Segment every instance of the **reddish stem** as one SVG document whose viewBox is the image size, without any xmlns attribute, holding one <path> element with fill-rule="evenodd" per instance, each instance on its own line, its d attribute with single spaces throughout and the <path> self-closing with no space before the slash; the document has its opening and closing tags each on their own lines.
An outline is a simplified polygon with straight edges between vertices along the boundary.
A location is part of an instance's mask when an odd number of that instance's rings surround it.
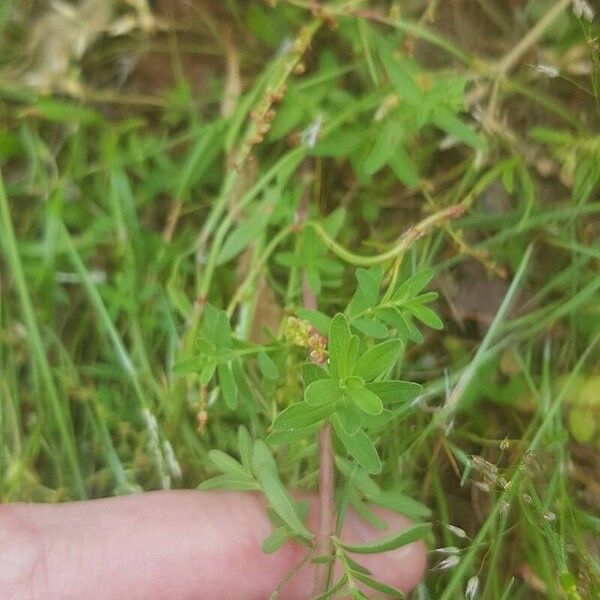
<svg viewBox="0 0 600 600">
<path fill-rule="evenodd" d="M 331 425 L 327 420 L 318 433 L 319 469 L 319 522 L 315 542 L 315 552 L 317 556 L 325 556 L 331 554 L 331 538 L 334 532 L 335 522 L 334 475 L 334 455 Z M 321 595 L 328 590 L 331 568 L 330 562 L 316 564 L 312 598 Z M 316 310 L 317 306 L 316 298 L 309 285 L 306 272 L 302 272 L 302 294 L 304 307 L 311 310 Z M 308 218 L 309 191 L 310 187 L 306 184 L 306 190 L 301 200 L 297 215 L 299 224 Z M 309 166 L 305 163 L 305 173 Z"/>
</svg>

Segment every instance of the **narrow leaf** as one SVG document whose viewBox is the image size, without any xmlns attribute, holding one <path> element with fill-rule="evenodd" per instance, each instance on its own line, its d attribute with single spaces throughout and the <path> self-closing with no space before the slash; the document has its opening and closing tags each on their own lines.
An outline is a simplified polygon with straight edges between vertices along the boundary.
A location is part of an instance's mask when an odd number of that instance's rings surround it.
<svg viewBox="0 0 600 600">
<path fill-rule="evenodd" d="M 248 476 L 248 474 L 241 464 L 236 460 L 221 450 L 215 449 L 211 449 L 208 454 L 210 461 L 223 473 L 242 476 Z"/>
<path fill-rule="evenodd" d="M 383 410 L 383 405 L 381 399 L 373 392 L 365 388 L 354 388 L 348 390 L 348 396 L 354 404 L 357 407 L 362 411 L 374 415 L 381 414 Z"/>
<path fill-rule="evenodd" d="M 332 379 L 321 379 L 311 383 L 305 390 L 305 399 L 308 404 L 314 406 L 320 406 L 332 404 L 337 400 L 341 393 L 341 390 L 338 382 Z"/>
<path fill-rule="evenodd" d="M 363 573 L 357 571 L 353 571 L 353 576 L 360 581 L 365 584 L 370 588 L 383 593 L 392 598 L 405 598 L 404 594 L 398 589 L 388 585 L 369 576 Z"/>
<path fill-rule="evenodd" d="M 374 382 L 366 384 L 366 388 L 372 392 L 378 395 L 384 404 L 388 404 L 404 402 L 412 400 L 419 396 L 423 390 L 422 386 L 416 383 L 397 380 L 390 380 L 388 381 Z"/>
<path fill-rule="evenodd" d="M 275 552 L 291 538 L 293 537 L 293 532 L 286 527 L 278 527 L 272 531 L 262 543 L 261 546 L 262 551 L 266 554 L 271 554 Z"/>
<path fill-rule="evenodd" d="M 236 409 L 238 398 L 238 389 L 233 374 L 230 361 L 226 363 L 219 363 L 217 366 L 220 387 L 226 403 L 231 409 Z"/>
<path fill-rule="evenodd" d="M 344 377 L 348 374 L 343 371 L 345 371 L 347 352 L 351 334 L 347 319 L 343 313 L 337 313 L 330 323 L 328 344 L 329 360 L 331 368 L 332 377 Z"/>
<path fill-rule="evenodd" d="M 350 552 L 360 554 L 372 554 L 390 551 L 424 538 L 431 532 L 430 524 L 426 523 L 422 523 L 413 525 L 406 529 L 383 538 L 364 544 L 358 545 L 346 544 L 341 541 L 339 543 L 344 549 Z"/>
<path fill-rule="evenodd" d="M 388 369 L 397 359 L 402 346 L 401 340 L 393 339 L 378 344 L 366 351 L 363 355 L 359 357 L 356 364 L 355 373 L 367 381 L 373 380 Z"/>
<path fill-rule="evenodd" d="M 301 521 L 298 515 L 293 501 L 277 475 L 270 469 L 263 466 L 256 474 L 259 483 L 272 508 L 283 521 L 295 532 L 305 538 L 310 539 L 314 537 Z"/>
<path fill-rule="evenodd" d="M 203 491 L 215 489 L 220 489 L 230 491 L 247 491 L 258 490 L 261 488 L 253 478 L 246 474 L 245 476 L 228 474 L 224 474 L 206 480 L 199 485 L 198 485 L 197 489 Z"/>
<path fill-rule="evenodd" d="M 335 411 L 335 404 L 315 406 L 312 406 L 306 402 L 299 402 L 289 406 L 280 413 L 273 422 L 273 429 L 277 431 L 292 431 L 308 427 L 325 419 Z"/>
<path fill-rule="evenodd" d="M 264 350 L 258 353 L 257 360 L 258 364 L 262 374 L 268 379 L 275 380 L 279 378 L 279 371 L 275 363 L 271 358 Z"/>
<path fill-rule="evenodd" d="M 350 455 L 364 468 L 371 474 L 378 474 L 381 470 L 381 462 L 374 445 L 363 430 L 359 430 L 355 435 L 351 436 L 346 433 L 341 425 L 335 414 L 332 419 L 336 433 Z"/>
</svg>

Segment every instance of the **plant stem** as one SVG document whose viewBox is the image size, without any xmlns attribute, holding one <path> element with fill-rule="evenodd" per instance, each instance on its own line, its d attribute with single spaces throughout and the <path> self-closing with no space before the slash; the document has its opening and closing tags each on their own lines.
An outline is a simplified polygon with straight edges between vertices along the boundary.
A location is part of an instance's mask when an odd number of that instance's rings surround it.
<svg viewBox="0 0 600 600">
<path fill-rule="evenodd" d="M 316 541 L 315 552 L 318 557 L 331 554 L 332 544 L 331 539 L 334 532 L 335 520 L 334 481 L 334 456 L 331 425 L 327 420 L 318 433 L 319 469 L 319 523 L 316 535 Z M 331 567 L 329 562 L 317 564 L 315 574 L 312 597 L 320 596 L 328 590 Z M 302 168 L 305 188 L 297 213 L 297 219 L 299 223 L 305 222 L 309 215 L 309 209 L 310 195 L 308 181 L 310 175 L 308 158 Z M 309 285 L 305 270 L 302 274 L 302 293 L 304 307 L 311 310 L 316 310 L 317 306 L 316 298 Z"/>
<path fill-rule="evenodd" d="M 319 525 L 316 536 L 316 556 L 322 556 L 331 554 L 331 537 L 334 531 L 335 517 L 334 486 L 334 453 L 333 449 L 331 424 L 327 421 L 318 433 L 319 463 Z M 317 563 L 313 588 L 313 596 L 318 596 L 326 592 L 328 588 L 331 568 L 330 562 Z"/>
</svg>

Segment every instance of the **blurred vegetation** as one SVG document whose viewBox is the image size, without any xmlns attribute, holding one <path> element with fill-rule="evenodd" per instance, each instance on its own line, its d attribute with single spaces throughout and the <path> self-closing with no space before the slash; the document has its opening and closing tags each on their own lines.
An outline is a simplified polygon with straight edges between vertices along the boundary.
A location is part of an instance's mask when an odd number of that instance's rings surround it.
<svg viewBox="0 0 600 600">
<path fill-rule="evenodd" d="M 413 315 L 434 329 L 406 325 L 408 343 L 395 368 L 399 376 L 423 384 L 423 393 L 375 434 L 383 471 L 372 480 L 354 483 L 353 504 L 360 508 L 374 495 L 415 519 L 430 518 L 435 535 L 427 578 L 410 597 L 453 600 L 478 587 L 481 598 L 600 598 L 600 351 L 600 197 L 600 34 L 593 4 L 581 0 L 333 1 L 322 4 L 305 0 L 198 2 L 84 0 L 81 4 L 6 0 L 0 6 L 0 491 L 1 500 L 57 501 L 171 487 L 194 487 L 217 472 L 207 453 L 212 449 L 238 454 L 238 425 L 247 424 L 254 439 L 266 436 L 277 413 L 300 397 L 300 357 L 291 351 L 260 359 L 238 378 L 239 403 L 234 410 L 221 400 L 219 387 L 172 369 L 192 349 L 205 304 L 227 311 L 237 340 L 266 344 L 282 339 L 286 316 L 297 315 L 326 331 L 327 320 L 346 305 L 356 290 L 356 268 L 382 263 L 388 284 L 432 267 L 443 331 L 429 312 Z M 301 439 L 272 446 L 282 478 L 291 488 L 316 488 L 315 440 Z M 385 339 L 391 325 L 371 312 L 357 325 L 364 335 Z M 318 313 L 301 309 L 301 270 L 318 299 Z M 295 227 L 297 206 L 308 195 L 311 227 Z M 415 236 L 405 253 L 394 251 L 406 230 Z M 423 231 L 410 227 L 429 218 L 432 226 Z"/>
</svg>

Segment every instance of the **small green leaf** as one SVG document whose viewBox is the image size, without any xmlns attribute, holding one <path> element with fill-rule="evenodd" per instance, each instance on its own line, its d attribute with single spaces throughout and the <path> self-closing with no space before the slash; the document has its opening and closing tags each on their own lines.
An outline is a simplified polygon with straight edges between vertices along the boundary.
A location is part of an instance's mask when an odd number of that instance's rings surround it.
<svg viewBox="0 0 600 600">
<path fill-rule="evenodd" d="M 402 62 L 395 60 L 389 49 L 382 46 L 380 49 L 380 57 L 389 78 L 391 84 L 394 90 L 401 100 L 405 100 L 409 103 L 417 106 L 422 103 L 423 95 L 418 85 L 412 75 Z"/>
<path fill-rule="evenodd" d="M 434 311 L 427 307 L 419 304 L 408 304 L 406 307 L 409 312 L 426 325 L 436 330 L 440 330 L 443 329 L 443 322 Z"/>
<path fill-rule="evenodd" d="M 241 221 L 241 224 L 231 231 L 225 241 L 218 256 L 217 263 L 219 265 L 223 264 L 234 258 L 239 254 L 255 239 L 264 231 L 269 221 L 271 214 L 271 207 L 263 205 L 255 206 L 248 218 Z"/>
<path fill-rule="evenodd" d="M 487 148 L 486 140 L 474 131 L 463 121 L 459 118 L 449 109 L 441 107 L 432 114 L 431 120 L 436 126 L 452 136 L 477 150 L 485 151 Z"/>
<path fill-rule="evenodd" d="M 416 296 L 420 291 L 426 287 L 433 277 L 435 272 L 432 268 L 427 268 L 416 273 L 410 277 L 397 288 L 392 297 L 392 301 L 397 303 L 405 301 Z"/>
<path fill-rule="evenodd" d="M 215 322 L 214 339 L 215 347 L 219 350 L 230 348 L 231 344 L 230 333 L 231 335 L 231 328 L 229 319 L 225 311 L 218 311 Z"/>
<path fill-rule="evenodd" d="M 230 362 L 225 363 L 218 363 L 217 368 L 219 378 L 219 382 L 224 399 L 229 408 L 235 409 L 237 405 L 238 395 L 238 389 L 233 374 Z"/>
<path fill-rule="evenodd" d="M 327 600 L 331 598 L 340 591 L 344 588 L 348 580 L 348 577 L 345 573 L 332 587 L 322 594 L 313 598 L 313 600 Z"/>
<path fill-rule="evenodd" d="M 194 356 L 183 359 L 177 362 L 173 366 L 173 372 L 179 374 L 184 374 L 193 373 L 197 372 L 202 369 L 203 362 L 201 356 Z"/>
<path fill-rule="evenodd" d="M 312 539 L 313 535 L 305 526 L 301 521 L 297 513 L 295 505 L 292 499 L 280 480 L 277 474 L 264 465 L 255 473 L 261 488 L 267 498 L 272 508 L 281 519 L 297 534 L 307 539 Z"/>
<path fill-rule="evenodd" d="M 210 461 L 221 471 L 227 474 L 243 476 L 248 476 L 248 472 L 244 468 L 239 462 L 221 450 L 215 449 L 211 449 L 208 454 Z"/>
<path fill-rule="evenodd" d="M 360 377 L 354 375 L 347 377 L 345 381 L 345 385 L 349 388 L 362 388 L 366 385 L 365 384 L 364 380 Z"/>
<path fill-rule="evenodd" d="M 257 356 L 258 364 L 262 374 L 268 379 L 275 380 L 279 378 L 279 371 L 275 363 L 268 354 L 264 351 L 260 351 Z"/>
<path fill-rule="evenodd" d="M 409 544 L 424 538 L 430 533 L 431 529 L 430 524 L 426 523 L 422 523 L 413 525 L 404 530 L 395 533 L 389 536 L 361 545 L 346 544 L 340 540 L 337 543 L 347 551 L 358 554 L 372 554 L 390 551 Z"/>
<path fill-rule="evenodd" d="M 242 464 L 246 471 L 251 472 L 252 466 L 252 441 L 249 433 L 245 426 L 241 425 L 238 429 L 238 448 Z"/>
<path fill-rule="evenodd" d="M 373 175 L 385 165 L 386 165 L 398 146 L 402 138 L 402 127 L 398 121 L 394 119 L 389 119 L 382 127 L 375 138 L 374 142 L 368 154 L 365 159 L 363 166 L 364 172 L 368 175 Z"/>
<path fill-rule="evenodd" d="M 392 598 L 405 598 L 404 594 L 399 590 L 375 579 L 359 571 L 353 571 L 353 576 L 360 581 L 369 587 L 386 595 Z"/>
<path fill-rule="evenodd" d="M 337 408 L 337 409 L 335 414 L 341 426 L 347 435 L 352 436 L 356 434 L 362 425 L 362 413 L 350 402 L 346 402 Z"/>
<path fill-rule="evenodd" d="M 258 490 L 261 488 L 253 478 L 246 474 L 245 476 L 229 474 L 224 474 L 206 480 L 199 485 L 198 485 L 197 489 L 203 491 L 215 489 L 220 489 L 228 491 L 247 491 Z"/>
<path fill-rule="evenodd" d="M 350 455 L 364 468 L 371 474 L 378 474 L 381 470 L 381 462 L 375 447 L 367 435 L 363 430 L 358 430 L 356 434 L 351 436 L 346 433 L 341 425 L 337 415 L 333 415 L 332 422 L 336 433 Z"/>
<path fill-rule="evenodd" d="M 360 376 L 366 381 L 372 380 L 387 370 L 397 359 L 402 346 L 401 340 L 394 339 L 387 340 L 371 348 L 358 358 L 355 370 L 355 374 Z"/>
<path fill-rule="evenodd" d="M 352 321 L 353 326 L 367 336 L 378 339 L 387 337 L 389 334 L 388 328 L 379 320 L 372 318 L 357 318 Z"/>
<path fill-rule="evenodd" d="M 389 509 L 404 515 L 413 520 L 418 520 L 430 517 L 431 511 L 427 506 L 396 489 L 391 489 L 374 493 L 366 492 L 366 495 L 369 501 L 378 505 Z"/>
<path fill-rule="evenodd" d="M 200 372 L 199 379 L 199 383 L 204 386 L 208 384 L 214 375 L 216 367 L 216 362 L 213 360 L 211 360 L 203 366 Z"/>
<path fill-rule="evenodd" d="M 275 552 L 289 540 L 294 536 L 293 532 L 286 527 L 278 527 L 272 531 L 262 543 L 261 546 L 262 551 L 266 554 L 271 554 Z"/>
<path fill-rule="evenodd" d="M 359 267 L 356 271 L 356 276 L 358 281 L 359 289 L 362 291 L 369 306 L 375 306 L 378 300 L 379 294 L 379 290 L 381 279 L 374 276 L 375 274 L 368 270 Z"/>
<path fill-rule="evenodd" d="M 302 377 L 306 388 L 312 383 L 316 381 L 321 380 L 329 379 L 329 375 L 326 370 L 319 366 L 313 363 L 304 363 L 302 366 Z"/>
<path fill-rule="evenodd" d="M 320 406 L 333 404 L 337 400 L 341 393 L 341 390 L 338 382 L 332 379 L 321 379 L 311 383 L 305 390 L 305 399 L 307 403 L 312 406 Z"/>
<path fill-rule="evenodd" d="M 345 315 L 341 313 L 337 313 L 331 321 L 329 329 L 328 343 L 329 359 L 331 371 L 333 377 L 344 377 L 349 374 L 345 372 L 348 348 L 350 341 L 351 334 L 349 325 Z"/>
<path fill-rule="evenodd" d="M 319 422 L 307 427 L 291 430 L 273 430 L 265 439 L 270 445 L 274 445 L 291 443 L 298 440 L 302 440 L 306 439 L 311 440 L 315 440 L 317 431 L 320 426 Z"/>
<path fill-rule="evenodd" d="M 275 475 L 278 471 L 277 464 L 269 447 L 262 439 L 257 439 L 254 445 L 252 459 L 252 470 L 255 474 L 264 467 L 270 469 Z"/>
<path fill-rule="evenodd" d="M 359 340 L 358 336 L 353 334 L 350 338 L 348 345 L 346 357 L 346 365 L 344 371 L 348 376 L 353 373 L 355 368 L 356 362 L 358 356 L 359 346 Z"/>
<path fill-rule="evenodd" d="M 364 412 L 374 415 L 381 414 L 383 407 L 381 399 L 374 393 L 365 388 L 354 388 L 348 390 L 348 396 L 357 407 Z"/>
<path fill-rule="evenodd" d="M 412 160 L 407 152 L 402 145 L 399 144 L 395 149 L 388 162 L 393 171 L 396 176 L 403 184 L 412 189 L 416 188 L 420 182 L 418 172 Z"/>
<path fill-rule="evenodd" d="M 280 413 L 274 421 L 273 426 L 274 430 L 281 431 L 292 431 L 308 427 L 325 419 L 335 411 L 335 404 L 326 405 L 312 406 L 305 402 L 299 402 L 289 406 Z"/>
<path fill-rule="evenodd" d="M 378 395 L 384 404 L 400 403 L 412 400 L 419 396 L 423 390 L 422 386 L 416 383 L 397 380 L 390 380 L 386 381 L 368 383 L 365 388 Z"/>
</svg>

